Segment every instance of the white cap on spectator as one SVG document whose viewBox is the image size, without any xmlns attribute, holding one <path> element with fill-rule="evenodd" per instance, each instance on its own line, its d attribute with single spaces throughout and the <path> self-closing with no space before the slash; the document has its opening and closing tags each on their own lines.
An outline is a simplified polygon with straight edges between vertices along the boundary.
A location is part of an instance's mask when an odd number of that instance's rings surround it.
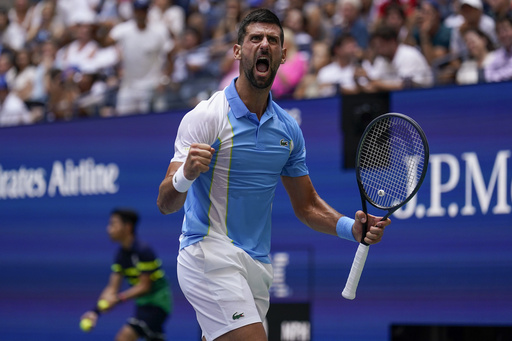
<svg viewBox="0 0 512 341">
<path fill-rule="evenodd" d="M 72 15 L 71 16 L 70 21 L 72 25 L 85 24 L 94 24 L 96 21 L 96 17 L 95 13 L 91 10 L 84 11 L 82 10 L 80 11 L 74 11 Z"/>
<path fill-rule="evenodd" d="M 483 8 L 483 6 L 481 0 L 460 0 L 460 6 L 465 5 L 467 5 L 477 9 L 482 10 Z"/>
</svg>

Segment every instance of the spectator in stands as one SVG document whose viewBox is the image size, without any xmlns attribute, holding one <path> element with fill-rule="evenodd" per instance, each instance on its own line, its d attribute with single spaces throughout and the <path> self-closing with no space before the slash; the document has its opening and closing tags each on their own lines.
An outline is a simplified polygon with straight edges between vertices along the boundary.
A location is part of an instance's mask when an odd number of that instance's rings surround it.
<svg viewBox="0 0 512 341">
<path fill-rule="evenodd" d="M 382 20 L 382 24 L 390 27 L 394 29 L 398 34 L 398 39 L 400 43 L 405 43 L 413 45 L 414 43 L 411 44 L 410 30 L 405 11 L 402 4 L 398 1 L 394 1 L 389 3 L 384 9 L 384 14 Z"/>
<path fill-rule="evenodd" d="M 25 32 L 21 26 L 10 22 L 7 10 L 3 8 L 0 8 L 0 52 L 6 49 L 14 50 L 15 51 L 21 49 L 25 43 Z"/>
<path fill-rule="evenodd" d="M 107 86 L 100 73 L 94 68 L 82 70 L 78 79 L 76 79 L 78 94 L 74 104 L 75 105 L 76 115 L 81 116 L 101 116 L 101 108 L 105 103 L 105 93 L 108 91 Z"/>
<path fill-rule="evenodd" d="M 118 8 L 120 1 L 116 0 L 98 0 L 93 9 L 97 13 L 96 18 L 101 27 L 105 27 L 105 30 L 109 30 L 118 23 L 123 20 L 119 14 L 119 10 Z"/>
<path fill-rule="evenodd" d="M 361 5 L 360 16 L 363 21 L 368 29 L 371 30 L 374 25 L 377 19 L 378 14 L 378 10 L 376 5 L 375 7 L 376 0 L 361 0 Z"/>
<path fill-rule="evenodd" d="M 485 81 L 483 69 L 492 62 L 494 53 L 493 52 L 494 48 L 488 37 L 484 33 L 477 29 L 468 29 L 463 32 L 463 37 L 469 52 L 469 58 L 463 61 L 457 72 L 456 77 L 457 84 L 470 84 L 481 83 Z"/>
<path fill-rule="evenodd" d="M 286 58 L 286 62 L 279 67 L 271 89 L 273 97 L 276 98 L 291 97 L 300 82 L 307 72 L 309 59 L 308 60 L 308 55 L 298 49 L 293 31 L 288 28 L 283 28 L 284 36 L 284 42 L 283 47 L 287 50 Z"/>
<path fill-rule="evenodd" d="M 309 65 L 308 73 L 304 76 L 294 92 L 294 97 L 298 99 L 321 97 L 320 89 L 320 85 L 318 82 L 318 71 L 331 62 L 330 45 L 323 41 L 318 41 L 313 43 L 312 50 L 312 54 Z"/>
<path fill-rule="evenodd" d="M 55 67 L 61 70 L 80 70 L 86 68 L 95 63 L 96 54 L 100 48 L 99 44 L 94 38 L 93 29 L 94 31 L 95 18 L 94 13 L 90 11 L 85 11 L 83 12 L 74 12 L 73 16 L 70 20 L 73 24 L 72 28 L 73 34 L 73 40 L 68 44 L 58 50 L 55 62 Z"/>
<path fill-rule="evenodd" d="M 211 48 L 211 55 L 215 58 L 223 59 L 227 52 L 231 55 L 229 59 L 232 59 L 232 47 L 236 42 L 237 32 L 238 26 L 247 10 L 243 2 L 236 0 L 226 0 L 225 5 L 226 10 L 225 15 L 219 22 L 213 33 L 213 42 Z"/>
<path fill-rule="evenodd" d="M 192 27 L 187 27 L 182 38 L 175 57 L 173 61 L 173 72 L 171 76 L 171 82 L 178 86 L 179 90 L 179 99 L 185 106 L 192 106 L 196 104 L 198 100 L 195 96 L 204 91 L 211 91 L 218 88 L 217 67 L 211 65 L 209 49 L 205 46 L 201 45 L 201 35 L 199 31 Z"/>
<path fill-rule="evenodd" d="M 85 15 L 93 15 L 96 22 L 96 9 L 98 4 L 97 0 L 56 0 L 56 7 L 57 15 L 59 19 L 65 27 L 72 27 L 74 24 L 75 16 L 77 13 L 81 13 Z M 120 3 L 124 0 L 119 0 Z"/>
<path fill-rule="evenodd" d="M 32 123 L 32 119 L 29 111 L 21 99 L 17 96 L 15 92 L 10 92 L 9 86 L 5 78 L 6 77 L 0 77 L 0 126 L 12 126 Z"/>
<path fill-rule="evenodd" d="M 317 80 L 320 87 L 320 93 L 321 97 L 332 96 L 338 93 L 347 94 L 353 94 L 359 92 L 354 81 L 354 71 L 356 66 L 357 58 L 359 57 L 360 49 L 355 38 L 350 33 L 345 33 L 337 36 L 332 46 L 331 53 L 333 59 L 331 63 L 321 68 L 318 73 Z"/>
<path fill-rule="evenodd" d="M 481 0 L 460 0 L 460 15 L 463 20 L 461 23 L 452 29 L 452 35 L 450 41 L 450 51 L 453 55 L 462 57 L 463 59 L 467 56 L 468 52 L 467 48 L 461 34 L 461 30 L 463 30 L 471 28 L 478 29 L 487 35 L 491 40 L 494 45 L 497 45 L 497 41 L 495 29 L 495 24 L 493 19 L 487 15 L 483 13 L 483 5 Z"/>
<path fill-rule="evenodd" d="M 443 24 L 447 27 L 451 29 L 453 29 L 459 26 L 463 23 L 464 19 L 461 15 L 460 12 L 460 6 L 461 8 L 460 0 L 452 0 L 447 8 L 448 8 L 447 12 L 442 15 L 443 20 Z M 440 5 L 443 2 L 439 2 Z M 441 13 L 443 13 L 442 10 Z"/>
<path fill-rule="evenodd" d="M 307 54 L 308 59 L 311 54 L 311 45 L 313 40 L 311 36 L 307 31 L 307 22 L 304 13 L 300 9 L 296 8 L 292 8 L 287 11 L 284 18 L 283 22 L 283 26 L 291 30 L 293 34 L 295 40 L 295 44 L 298 50 L 299 51 Z"/>
<path fill-rule="evenodd" d="M 149 21 L 160 21 L 166 26 L 170 33 L 173 40 L 178 39 L 181 35 L 185 27 L 185 12 L 183 8 L 175 4 L 175 1 L 171 0 L 153 0 L 153 2 L 148 13 L 148 17 Z"/>
<path fill-rule="evenodd" d="M 32 63 L 31 58 L 31 54 L 28 49 L 23 49 L 16 52 L 14 62 L 14 76 L 10 83 L 10 90 L 13 92 L 28 106 L 32 99 L 32 92 L 34 88 L 34 84 L 36 71 L 36 67 Z"/>
<path fill-rule="evenodd" d="M 207 17 L 199 12 L 191 12 L 187 17 L 186 23 L 185 27 L 193 28 L 200 33 L 200 39 L 203 43 L 209 41 L 212 37 L 213 33 L 209 31 L 207 24 Z"/>
<path fill-rule="evenodd" d="M 222 90 L 231 83 L 231 82 L 239 73 L 239 67 L 240 61 L 233 58 L 233 50 L 229 50 L 221 60 L 219 64 L 220 75 L 220 79 L 219 84 L 217 88 L 218 90 Z"/>
<path fill-rule="evenodd" d="M 377 12 L 376 17 L 373 21 L 373 26 L 374 28 L 382 25 L 383 23 L 381 19 L 385 16 L 385 13 L 388 6 L 392 4 L 398 4 L 403 10 L 406 17 L 409 18 L 414 17 L 417 6 L 419 1 L 415 0 L 374 0 L 373 5 Z"/>
<path fill-rule="evenodd" d="M 368 30 L 365 23 L 360 15 L 361 7 L 361 0 L 338 0 L 337 6 L 338 18 L 335 24 L 333 35 L 334 39 L 341 34 L 350 34 L 356 41 L 358 46 L 359 46 L 363 49 L 367 48 L 369 35 Z"/>
<path fill-rule="evenodd" d="M 447 27 L 442 19 L 440 6 L 438 0 L 422 0 L 414 18 L 414 25 L 412 31 L 412 39 L 415 44 L 420 50 L 433 69 L 435 84 L 449 84 L 454 82 L 455 75 L 460 65 L 460 62 L 457 57 L 450 54 L 450 50 L 451 28 Z"/>
<path fill-rule="evenodd" d="M 486 82 L 495 82 L 512 80 L 512 14 L 510 13 L 497 19 L 496 24 L 496 28 L 497 34 L 501 47 L 495 51 L 493 61 L 484 69 L 485 77 Z"/>
<path fill-rule="evenodd" d="M 305 31 L 311 38 L 311 46 L 309 46 L 309 52 L 312 53 L 312 45 L 313 41 L 319 41 L 323 40 L 328 39 L 329 30 L 325 24 L 325 20 L 320 4 L 316 2 L 307 4 L 302 12 L 304 16 L 306 24 L 305 27 Z"/>
<path fill-rule="evenodd" d="M 434 61 L 447 56 L 449 52 L 450 46 L 451 29 L 445 26 L 442 21 L 439 5 L 437 0 L 423 0 L 420 4 L 419 10 L 417 12 L 415 25 L 413 29 L 413 38 L 430 65 L 432 65 Z"/>
<path fill-rule="evenodd" d="M 444 23 L 444 19 L 448 18 L 450 16 L 458 13 L 459 6 L 458 3 L 459 0 L 437 0 L 437 4 L 439 5 L 439 11 L 444 24 L 448 27 L 450 27 Z"/>
<path fill-rule="evenodd" d="M 189 0 L 188 9 L 188 13 L 186 27 L 194 27 L 200 31 L 202 35 L 201 38 L 202 41 L 207 41 L 211 39 L 220 21 L 225 17 L 226 11 L 225 0 L 220 1 L 218 0 Z M 201 22 L 201 27 L 195 24 Z"/>
<path fill-rule="evenodd" d="M 133 4 L 134 18 L 116 25 L 111 31 L 107 40 L 107 45 L 116 44 L 119 49 L 122 68 L 120 86 L 117 96 L 116 110 L 118 115 L 123 115 L 150 112 L 152 101 L 155 90 L 160 84 L 163 76 L 167 76 L 168 72 L 163 67 L 167 65 L 169 53 L 172 47 L 169 32 L 163 24 L 156 22 L 149 22 L 147 16 L 150 4 L 150 0 L 135 0 Z"/>
<path fill-rule="evenodd" d="M 37 53 L 33 57 L 36 67 L 34 78 L 34 84 L 31 96 L 32 97 L 30 108 L 31 113 L 35 120 L 39 120 L 44 117 L 50 88 L 50 72 L 53 67 L 57 50 L 57 45 L 53 40 L 49 40 L 42 43 Z"/>
<path fill-rule="evenodd" d="M 15 76 L 15 71 L 13 67 L 14 62 L 14 58 L 12 52 L 8 50 L 6 50 L 1 52 L 0 55 L 0 77 L 3 77 L 7 83 L 11 83 Z"/>
<path fill-rule="evenodd" d="M 32 23 L 34 7 L 35 6 L 31 5 L 31 0 L 14 0 L 13 6 L 8 13 L 10 22 L 15 25 L 17 25 L 22 28 L 25 33 L 29 31 Z"/>
<path fill-rule="evenodd" d="M 488 4 L 488 11 L 485 13 L 487 14 L 495 20 L 508 14 L 512 9 L 512 1 L 510 0 L 488 0 L 484 1 Z"/>
<path fill-rule="evenodd" d="M 399 44 L 396 31 L 392 28 L 386 26 L 382 26 L 377 28 L 371 37 L 371 44 L 376 53 L 376 57 L 370 68 L 368 63 L 364 72 L 356 73 L 356 80 L 363 91 L 394 91 L 414 87 L 428 87 L 432 85 L 433 80 L 430 67 L 424 56 L 414 47 L 404 44 Z"/>
<path fill-rule="evenodd" d="M 64 34 L 64 25 L 56 18 L 56 12 L 55 1 L 41 1 L 33 11 L 39 15 L 34 15 L 34 19 L 30 28 L 27 32 L 26 41 L 30 44 L 39 44 L 48 40 L 61 41 Z M 39 10 L 41 14 L 38 14 Z"/>
<path fill-rule="evenodd" d="M 339 15 L 337 9 L 337 0 L 326 0 L 321 2 L 319 6 L 320 6 L 323 30 L 325 31 L 325 36 L 324 38 L 326 42 L 332 41 L 332 35 L 336 33 L 334 28 L 340 21 Z"/>
<path fill-rule="evenodd" d="M 50 121 L 72 120 L 75 116 L 75 112 L 74 108 L 75 100 L 79 97 L 79 92 L 75 78 L 79 73 L 78 69 L 69 68 L 65 70 L 61 70 L 53 68 L 50 72 L 49 95 L 47 106 L 46 120 Z"/>
</svg>

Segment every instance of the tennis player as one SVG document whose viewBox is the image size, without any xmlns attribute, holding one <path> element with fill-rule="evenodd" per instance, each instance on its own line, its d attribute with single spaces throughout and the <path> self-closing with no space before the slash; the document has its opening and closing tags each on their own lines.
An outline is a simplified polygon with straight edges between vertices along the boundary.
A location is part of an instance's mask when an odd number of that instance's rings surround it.
<svg viewBox="0 0 512 341">
<path fill-rule="evenodd" d="M 107 310 L 111 309 L 118 304 L 134 298 L 136 305 L 134 316 L 128 319 L 126 324 L 117 333 L 115 340 L 122 341 L 135 341 L 142 338 L 151 341 L 165 341 L 164 324 L 172 310 L 172 296 L 169 285 L 161 265 L 161 261 L 156 255 L 151 246 L 139 240 L 136 235 L 136 227 L 139 215 L 134 211 L 129 209 L 114 209 L 111 214 L 107 230 L 111 239 L 120 245 L 114 260 L 109 282 L 100 295 L 99 300 L 105 300 L 108 304 Z M 99 316 L 103 311 L 97 306 L 82 315 L 82 319 L 86 318 L 90 319 L 95 327 Z M 125 277 L 131 287 L 124 291 L 120 291 L 122 282 Z"/>
<path fill-rule="evenodd" d="M 278 68 L 286 59 L 286 51 L 283 47 L 283 32 L 279 19 L 268 9 L 258 9 L 249 13 L 240 24 L 237 44 L 233 47 L 234 58 L 240 61 L 240 75 L 222 91 L 215 93 L 209 100 L 201 102 L 182 119 L 175 142 L 175 152 L 165 177 L 160 186 L 157 204 L 162 213 L 167 214 L 178 211 L 184 206 L 185 216 L 183 223 L 178 260 L 178 279 L 183 293 L 194 308 L 205 340 L 232 340 L 259 341 L 267 339 L 263 324 L 269 305 L 269 289 L 272 282 L 273 273 L 269 258 L 271 227 L 271 210 L 276 186 L 280 177 L 289 195 L 295 213 L 302 222 L 317 231 L 359 241 L 362 233 L 362 223 L 366 218 L 362 210 L 356 214 L 356 220 L 343 216 L 321 199 L 311 183 L 305 161 L 305 142 L 298 124 L 272 100 L 270 90 Z M 391 221 L 380 222 L 379 218 L 368 215 L 370 229 L 364 239 L 369 245 L 381 241 L 384 229 Z"/>
</svg>

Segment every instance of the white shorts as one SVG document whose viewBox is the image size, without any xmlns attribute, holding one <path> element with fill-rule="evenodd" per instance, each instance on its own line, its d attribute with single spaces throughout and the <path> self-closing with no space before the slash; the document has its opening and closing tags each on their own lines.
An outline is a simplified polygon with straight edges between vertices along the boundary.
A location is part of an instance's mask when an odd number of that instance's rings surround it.
<svg viewBox="0 0 512 341">
<path fill-rule="evenodd" d="M 177 270 L 179 283 L 182 291 L 195 310 L 198 322 L 207 341 L 212 340 L 230 331 L 252 323 L 263 322 L 269 307 L 269 289 L 272 283 L 273 275 L 272 266 L 253 259 L 247 253 L 224 238 L 216 238 L 209 236 L 203 240 L 179 251 Z"/>
</svg>

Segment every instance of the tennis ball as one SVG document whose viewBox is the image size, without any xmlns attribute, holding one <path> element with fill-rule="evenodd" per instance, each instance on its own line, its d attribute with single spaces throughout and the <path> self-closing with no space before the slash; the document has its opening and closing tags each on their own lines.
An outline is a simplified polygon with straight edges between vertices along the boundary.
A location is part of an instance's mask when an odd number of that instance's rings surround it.
<svg viewBox="0 0 512 341">
<path fill-rule="evenodd" d="M 80 326 L 81 330 L 85 332 L 89 332 L 93 327 L 93 323 L 91 319 L 87 318 L 85 318 L 80 321 Z"/>
<path fill-rule="evenodd" d="M 102 311 L 107 310 L 110 306 L 109 302 L 108 301 L 104 299 L 100 299 L 97 304 L 99 310 Z"/>
</svg>

